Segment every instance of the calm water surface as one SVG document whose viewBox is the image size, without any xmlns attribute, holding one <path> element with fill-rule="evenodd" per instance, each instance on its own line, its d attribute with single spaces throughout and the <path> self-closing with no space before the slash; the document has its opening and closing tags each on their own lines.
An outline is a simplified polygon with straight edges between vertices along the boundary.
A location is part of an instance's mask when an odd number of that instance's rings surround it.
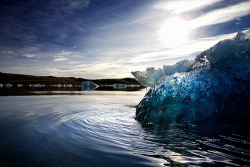
<svg viewBox="0 0 250 167">
<path fill-rule="evenodd" d="M 246 131 L 242 132 L 234 127 L 217 126 L 212 124 L 197 125 L 189 124 L 172 124 L 164 127 L 160 126 L 144 128 L 135 120 L 135 108 L 146 92 L 146 90 L 128 92 L 122 91 L 99 91 L 77 92 L 64 92 L 62 96 L 60 91 L 54 92 L 50 95 L 14 96 L 0 96 L 0 166 L 72 166 L 78 167 L 120 166 L 141 166 L 145 167 L 150 166 L 250 166 L 250 136 Z M 37 92 L 37 94 L 43 94 L 43 92 Z"/>
</svg>

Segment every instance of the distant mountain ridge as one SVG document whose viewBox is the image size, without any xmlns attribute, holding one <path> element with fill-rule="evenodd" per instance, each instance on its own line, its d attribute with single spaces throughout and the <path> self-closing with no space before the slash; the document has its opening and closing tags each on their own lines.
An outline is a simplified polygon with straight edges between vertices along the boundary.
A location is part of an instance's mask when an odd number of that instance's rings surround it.
<svg viewBox="0 0 250 167">
<path fill-rule="evenodd" d="M 99 85 L 111 85 L 116 83 L 129 85 L 132 84 L 139 85 L 143 86 L 138 81 L 133 78 L 112 79 L 88 79 L 82 78 L 68 77 L 64 77 L 44 76 L 38 76 L 28 75 L 18 74 L 4 73 L 0 72 L 0 84 L 8 84 L 6 83 L 15 84 L 22 84 L 26 85 L 31 84 L 43 84 L 47 85 L 52 84 L 74 84 L 80 85 L 82 82 L 87 81 L 91 81 Z"/>
</svg>

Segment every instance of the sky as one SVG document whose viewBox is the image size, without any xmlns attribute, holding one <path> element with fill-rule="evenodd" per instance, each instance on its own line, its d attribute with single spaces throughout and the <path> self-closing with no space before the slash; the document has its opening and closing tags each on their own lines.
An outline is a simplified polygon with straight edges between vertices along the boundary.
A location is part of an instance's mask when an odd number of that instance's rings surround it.
<svg viewBox="0 0 250 167">
<path fill-rule="evenodd" d="M 180 60 L 187 59 L 192 59 L 200 52 L 211 47 L 219 41 L 225 39 L 233 37 L 237 31 L 242 31 L 250 28 L 250 0 L 0 0 L 0 72 L 35 75 L 40 76 L 77 77 L 92 79 L 133 77 L 130 71 L 142 71 L 149 67 L 161 67 L 165 65 L 173 64 Z"/>
</svg>

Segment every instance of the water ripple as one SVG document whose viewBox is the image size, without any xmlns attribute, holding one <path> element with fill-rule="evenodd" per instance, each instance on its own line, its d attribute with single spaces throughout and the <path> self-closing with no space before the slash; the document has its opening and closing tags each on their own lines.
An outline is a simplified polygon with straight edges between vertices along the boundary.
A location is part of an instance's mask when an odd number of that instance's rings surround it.
<svg viewBox="0 0 250 167">
<path fill-rule="evenodd" d="M 166 165 L 170 163 L 174 165 L 183 164 L 190 164 L 201 165 L 205 163 L 213 164 L 216 163 L 221 163 L 236 166 L 240 166 L 243 164 L 249 164 L 250 153 L 249 149 L 241 148 L 239 144 L 248 145 L 249 142 L 238 135 L 225 136 L 221 135 L 214 137 L 199 136 L 198 131 L 195 125 L 189 125 L 189 128 L 185 129 L 184 125 L 174 124 L 167 127 L 141 128 L 140 124 L 133 119 L 133 112 L 127 112 L 134 109 L 127 106 L 120 108 L 114 105 L 109 107 L 109 110 L 105 110 L 105 107 L 89 112 L 78 113 L 76 114 L 63 124 L 64 128 L 69 129 L 79 144 L 80 143 L 88 143 L 88 149 L 97 149 L 107 153 L 120 154 L 124 154 L 124 152 L 131 152 L 135 155 L 139 155 L 145 157 L 149 157 L 161 161 L 161 165 Z"/>
<path fill-rule="evenodd" d="M 162 126 L 143 127 L 134 119 L 135 113 L 134 103 L 131 103 L 131 97 L 123 96 L 118 99 L 110 95 L 104 97 L 97 95 L 91 95 L 90 99 L 87 100 L 82 97 L 75 98 L 69 97 L 60 97 L 56 98 L 40 97 L 40 101 L 37 100 L 30 105 L 22 105 L 27 101 L 33 99 L 28 97 L 22 102 L 18 103 L 19 108 L 13 104 L 1 109 L 0 125 L 2 136 L 14 134 L 11 140 L 2 140 L 0 147 L 3 151 L 8 151 L 11 145 L 20 145 L 21 142 L 27 143 L 26 149 L 33 158 L 43 162 L 47 161 L 56 163 L 58 160 L 53 159 L 53 155 L 59 156 L 61 161 L 73 166 L 82 166 L 83 162 L 91 166 L 196 166 L 250 166 L 250 141 L 249 134 L 242 134 L 235 131 L 227 131 L 221 127 L 211 128 L 207 126 L 203 129 L 196 125 L 192 124 L 173 124 Z M 10 130 L 4 134 L 2 129 L 6 129 Z M 19 110 L 21 104 L 23 112 Z M 23 127 L 21 131 L 17 126 Z M 2 104 L 7 102 L 5 99 Z M 25 124 L 21 122 L 25 120 Z M 27 130 L 27 134 L 23 133 Z"/>
</svg>

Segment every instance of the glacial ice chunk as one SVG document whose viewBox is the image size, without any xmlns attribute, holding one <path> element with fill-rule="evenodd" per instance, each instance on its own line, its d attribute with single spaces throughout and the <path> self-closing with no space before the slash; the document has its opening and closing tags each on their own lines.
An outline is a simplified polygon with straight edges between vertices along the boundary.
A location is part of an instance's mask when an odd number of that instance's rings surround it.
<svg viewBox="0 0 250 167">
<path fill-rule="evenodd" d="M 173 65 L 164 65 L 162 70 L 161 68 L 158 69 L 153 68 L 155 67 L 147 68 L 146 71 L 139 71 L 131 72 L 138 81 L 143 84 L 150 87 L 154 87 L 154 86 L 158 80 L 164 76 L 169 76 L 175 73 L 187 72 L 188 71 L 192 68 L 193 62 L 194 61 L 186 60 L 182 60 Z"/>
<path fill-rule="evenodd" d="M 218 117 L 228 119 L 241 118 L 248 119 L 250 116 L 249 106 L 250 96 L 250 40 L 250 30 L 243 32 L 238 32 L 236 36 L 232 39 L 225 40 L 221 41 L 212 47 L 202 52 L 192 61 L 181 61 L 172 66 L 164 66 L 160 76 L 158 71 L 152 70 L 150 71 L 153 76 L 149 76 L 149 72 L 138 72 L 134 74 L 141 83 L 141 75 L 146 76 L 142 82 L 152 87 L 137 106 L 136 109 L 136 119 L 142 122 L 143 125 L 147 124 L 164 123 L 174 121 L 196 121 L 211 117 Z"/>
<path fill-rule="evenodd" d="M 149 68 L 147 68 L 146 71 L 139 71 L 131 72 L 134 77 L 141 83 L 144 85 L 151 87 L 154 87 L 155 84 L 158 80 L 159 79 L 164 76 L 163 70 L 159 68 L 160 69 L 156 69 L 153 67 Z"/>
<path fill-rule="evenodd" d="M 187 60 L 183 60 L 181 61 L 180 61 L 173 65 L 163 65 L 163 67 L 164 75 L 167 76 L 165 75 L 169 76 L 173 74 L 178 73 L 186 72 L 190 70 L 191 70 L 193 63 L 193 61 Z"/>
<path fill-rule="evenodd" d="M 88 87 L 95 88 L 100 87 L 98 85 L 91 81 L 86 81 L 81 83 L 81 87 Z"/>
</svg>

